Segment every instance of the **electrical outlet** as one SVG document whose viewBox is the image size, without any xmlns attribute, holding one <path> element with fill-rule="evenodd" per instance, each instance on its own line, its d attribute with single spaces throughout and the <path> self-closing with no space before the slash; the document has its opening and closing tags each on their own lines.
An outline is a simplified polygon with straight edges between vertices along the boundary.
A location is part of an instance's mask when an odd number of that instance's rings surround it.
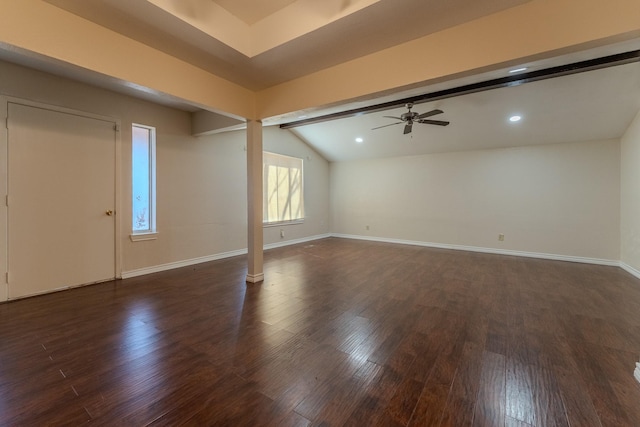
<svg viewBox="0 0 640 427">
<path fill-rule="evenodd" d="M 505 235 L 502 233 L 501 232 L 498 236 L 498 240 L 500 241 L 504 241 Z"/>
</svg>

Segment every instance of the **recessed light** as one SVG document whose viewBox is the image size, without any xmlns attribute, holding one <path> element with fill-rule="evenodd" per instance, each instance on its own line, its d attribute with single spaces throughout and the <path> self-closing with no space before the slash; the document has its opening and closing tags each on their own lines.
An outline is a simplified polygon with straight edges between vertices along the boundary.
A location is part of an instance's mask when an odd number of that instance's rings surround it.
<svg viewBox="0 0 640 427">
<path fill-rule="evenodd" d="M 362 139 L 364 138 L 358 137 L 356 139 L 355 137 L 355 142 L 359 143 L 363 143 L 364 140 Z"/>
<path fill-rule="evenodd" d="M 518 115 L 514 115 L 509 118 L 509 120 L 512 122 L 517 122 L 521 120 L 522 118 L 522 117 Z"/>
<path fill-rule="evenodd" d="M 522 68 L 513 69 L 508 72 L 511 73 L 511 74 L 525 71 L 529 68 L 525 67 L 520 67 Z"/>
</svg>

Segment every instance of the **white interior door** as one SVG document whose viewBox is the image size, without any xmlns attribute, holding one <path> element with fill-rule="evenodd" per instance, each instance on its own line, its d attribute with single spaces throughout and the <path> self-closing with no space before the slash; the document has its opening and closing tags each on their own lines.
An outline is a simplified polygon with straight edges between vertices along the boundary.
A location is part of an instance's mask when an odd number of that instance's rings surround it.
<svg viewBox="0 0 640 427">
<path fill-rule="evenodd" d="M 115 277 L 115 131 L 114 122 L 61 111 L 9 102 L 7 107 L 8 123 L 8 273 L 8 298 L 12 299 L 79 285 L 108 280 Z"/>
</svg>

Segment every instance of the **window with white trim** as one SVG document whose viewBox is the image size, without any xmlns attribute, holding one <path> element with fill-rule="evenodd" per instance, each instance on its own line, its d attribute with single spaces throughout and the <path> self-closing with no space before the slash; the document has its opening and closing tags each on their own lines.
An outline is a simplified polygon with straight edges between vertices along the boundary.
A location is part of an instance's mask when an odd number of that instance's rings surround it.
<svg viewBox="0 0 640 427">
<path fill-rule="evenodd" d="M 303 159 L 267 152 L 263 152 L 263 223 L 268 224 L 287 222 L 300 221 L 304 219 L 303 169 Z"/>
<path fill-rule="evenodd" d="M 156 189 L 155 170 L 155 128 L 143 125 L 133 124 L 132 127 L 132 230 L 134 234 L 156 233 L 155 198 Z"/>
</svg>

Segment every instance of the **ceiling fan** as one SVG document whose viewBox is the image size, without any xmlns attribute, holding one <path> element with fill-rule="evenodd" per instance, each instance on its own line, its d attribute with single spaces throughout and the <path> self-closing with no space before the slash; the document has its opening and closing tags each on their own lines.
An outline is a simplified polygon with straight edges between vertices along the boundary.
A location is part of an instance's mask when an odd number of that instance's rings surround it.
<svg viewBox="0 0 640 427">
<path fill-rule="evenodd" d="M 435 109 L 421 114 L 411 111 L 413 104 L 409 102 L 406 106 L 408 110 L 399 117 L 389 116 L 383 116 L 401 121 L 373 128 L 372 130 L 378 129 L 403 123 L 405 123 L 404 131 L 403 134 L 408 134 L 412 132 L 412 127 L 414 123 L 438 125 L 439 126 L 445 126 L 449 125 L 450 121 L 432 120 L 426 118 L 443 113 L 443 110 Z"/>
</svg>

